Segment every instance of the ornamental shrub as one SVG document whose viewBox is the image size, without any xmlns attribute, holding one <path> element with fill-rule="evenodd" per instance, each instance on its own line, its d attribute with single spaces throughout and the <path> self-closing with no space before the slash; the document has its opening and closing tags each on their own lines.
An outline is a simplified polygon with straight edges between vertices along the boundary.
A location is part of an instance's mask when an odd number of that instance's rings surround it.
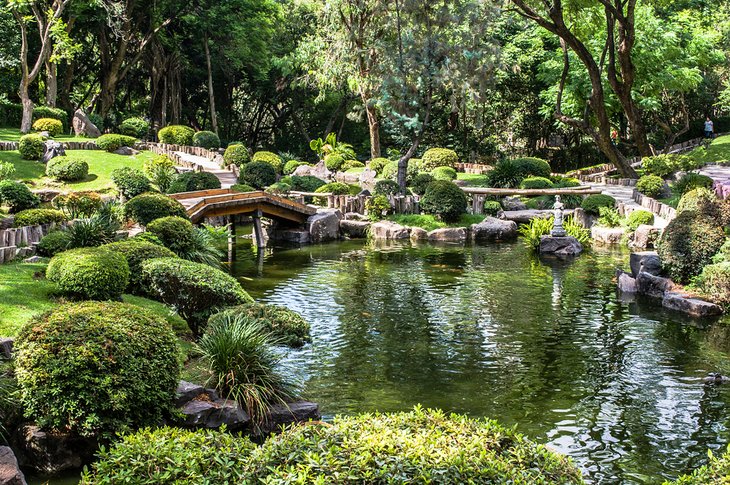
<svg viewBox="0 0 730 485">
<path fill-rule="evenodd" d="M 704 267 L 702 271 L 693 284 L 711 301 L 720 305 L 724 308 L 730 307 L 730 262 L 725 261 L 715 264 L 710 264 Z"/>
<path fill-rule="evenodd" d="M 371 221 L 378 221 L 388 215 L 392 208 L 389 200 L 387 196 L 380 194 L 381 195 L 376 195 L 367 200 L 366 205 L 366 209 L 368 217 Z"/>
<path fill-rule="evenodd" d="M 686 193 L 680 200 L 677 207 L 677 212 L 694 211 L 699 215 L 713 219 L 721 226 L 727 226 L 730 222 L 730 201 L 718 199 L 713 191 L 705 188 L 697 188 Z"/>
<path fill-rule="evenodd" d="M 660 197 L 664 193 L 665 187 L 665 182 L 660 176 L 654 175 L 645 175 L 640 177 L 636 184 L 636 189 L 641 193 L 649 197 L 656 198 Z"/>
<path fill-rule="evenodd" d="M 181 317 L 186 320 L 191 330 L 196 337 L 201 334 L 209 317 L 224 307 L 253 302 L 252 298 L 243 290 L 236 279 L 222 271 L 204 264 L 173 258 L 160 258 L 142 262 L 142 284 L 156 297 L 176 310 Z"/>
<path fill-rule="evenodd" d="M 119 126 L 119 132 L 123 135 L 140 139 L 145 139 L 149 132 L 150 124 L 145 119 L 138 117 L 132 117 L 124 120 Z"/>
<path fill-rule="evenodd" d="M 437 167 L 431 171 L 431 174 L 435 180 L 442 180 L 451 181 L 456 180 L 457 176 L 456 170 L 450 167 Z"/>
<path fill-rule="evenodd" d="M 20 227 L 40 225 L 51 224 L 60 224 L 68 221 L 66 214 L 59 210 L 51 209 L 27 209 L 16 214 L 13 223 L 14 227 Z"/>
<path fill-rule="evenodd" d="M 664 269 L 674 281 L 684 284 L 689 282 L 691 278 L 698 275 L 704 267 L 712 262 L 712 258 L 722 246 L 725 240 L 725 234 L 719 223 L 712 219 L 692 211 L 679 212 L 676 218 L 670 221 L 656 245 Z"/>
<path fill-rule="evenodd" d="M 381 174 L 382 178 L 387 179 L 396 180 L 398 173 L 398 161 L 390 161 L 383 167 Z"/>
<path fill-rule="evenodd" d="M 31 192 L 27 185 L 22 183 L 9 180 L 4 180 L 0 182 L 0 204 L 6 205 L 11 213 L 16 213 L 21 211 L 38 207 L 40 204 L 40 198 Z"/>
<path fill-rule="evenodd" d="M 6 162 L 0 161 L 0 180 L 8 180 L 12 179 L 15 174 L 16 170 L 14 165 L 10 162 Z"/>
<path fill-rule="evenodd" d="M 551 174 L 551 167 L 547 161 L 536 157 L 523 157 L 512 160 L 513 162 L 522 176 L 525 177 L 534 176 L 548 178 Z"/>
<path fill-rule="evenodd" d="M 162 144 L 185 145 L 192 145 L 195 132 L 193 129 L 187 126 L 179 125 L 170 125 L 163 128 L 158 131 L 158 139 Z"/>
<path fill-rule="evenodd" d="M 369 163 L 369 168 L 379 174 L 381 174 L 383 169 L 387 164 L 391 162 L 389 159 L 381 157 L 372 159 Z"/>
<path fill-rule="evenodd" d="M 258 189 L 262 189 L 276 182 L 276 170 L 272 165 L 266 162 L 258 161 L 252 161 L 244 166 L 240 171 L 238 181 L 240 183 L 249 185 Z"/>
<path fill-rule="evenodd" d="M 341 155 L 337 154 L 328 154 L 324 159 L 325 164 L 327 169 L 333 172 L 338 171 L 345 161 Z"/>
<path fill-rule="evenodd" d="M 105 249 L 122 255 L 127 262 L 130 272 L 130 277 L 125 292 L 136 294 L 147 294 L 142 285 L 141 268 L 143 262 L 149 260 L 157 258 L 176 258 L 177 256 L 172 251 L 161 245 L 135 238 L 132 238 L 103 245 L 100 249 Z"/>
<path fill-rule="evenodd" d="M 596 222 L 596 225 L 603 227 L 613 228 L 621 226 L 622 222 L 622 218 L 617 209 L 608 207 L 599 207 L 599 216 Z"/>
<path fill-rule="evenodd" d="M 111 171 L 111 178 L 119 191 L 126 199 L 130 199 L 151 190 L 151 185 L 149 180 L 142 171 L 128 167 L 122 167 Z"/>
<path fill-rule="evenodd" d="M 486 183 L 489 187 L 508 188 L 517 188 L 526 176 L 522 172 L 521 168 L 512 160 L 507 160 L 505 159 L 498 162 L 493 169 L 486 173 L 487 177 Z"/>
<path fill-rule="evenodd" d="M 485 201 L 483 209 L 484 214 L 491 216 L 497 216 L 502 210 L 501 204 L 497 201 Z"/>
<path fill-rule="evenodd" d="M 67 125 L 68 121 L 68 115 L 66 111 L 61 108 L 55 108 L 47 106 L 36 106 L 33 110 L 32 120 L 35 120 L 43 118 L 50 118 L 58 120 L 62 122 L 64 129 Z M 20 112 L 22 115 L 22 107 Z"/>
<path fill-rule="evenodd" d="M 19 152 L 22 158 L 26 160 L 40 160 L 44 155 L 46 147 L 44 137 L 38 134 L 28 134 L 22 136 L 19 141 Z"/>
<path fill-rule="evenodd" d="M 286 175 L 290 175 L 295 172 L 296 169 L 300 166 L 309 165 L 305 162 L 303 162 L 296 160 L 289 160 L 284 166 L 283 170 L 283 174 Z"/>
<path fill-rule="evenodd" d="M 87 218 L 91 216 L 100 209 L 103 203 L 101 195 L 95 192 L 81 192 L 78 191 L 57 195 L 52 201 L 53 206 L 67 214 L 70 219 Z"/>
<path fill-rule="evenodd" d="M 167 192 L 177 173 L 174 162 L 167 155 L 160 155 L 151 160 L 145 161 L 143 168 L 146 175 L 153 184 L 162 192 Z"/>
<path fill-rule="evenodd" d="M 412 181 L 410 187 L 412 192 L 417 195 L 421 196 L 425 193 L 427 186 L 435 179 L 429 174 L 421 173 L 414 177 Z"/>
<path fill-rule="evenodd" d="M 167 193 L 171 194 L 203 190 L 220 189 L 221 185 L 220 179 L 210 172 L 189 171 L 178 174 L 174 177 L 172 182 L 168 188 Z"/>
<path fill-rule="evenodd" d="M 467 199 L 465 193 L 457 186 L 451 182 L 437 180 L 429 184 L 425 193 L 420 202 L 420 206 L 424 213 L 435 215 L 439 217 L 445 222 L 452 222 L 458 220 L 462 214 L 466 213 L 467 203 Z"/>
<path fill-rule="evenodd" d="M 52 118 L 38 118 L 32 125 L 32 129 L 38 132 L 48 132 L 51 137 L 54 137 L 63 134 L 63 123 L 59 120 Z"/>
<path fill-rule="evenodd" d="M 347 184 L 340 182 L 332 182 L 326 184 L 319 187 L 314 191 L 317 193 L 330 193 L 333 195 L 349 195 L 350 188 Z"/>
<path fill-rule="evenodd" d="M 82 180 L 87 177 L 89 170 L 89 166 L 87 160 L 76 158 L 72 158 L 65 156 L 59 156 L 51 159 L 46 165 L 46 175 L 60 181 L 73 182 Z"/>
<path fill-rule="evenodd" d="M 374 194 L 377 195 L 381 194 L 384 195 L 394 195 L 400 193 L 400 187 L 398 183 L 392 180 L 384 179 L 376 182 L 374 189 Z"/>
<path fill-rule="evenodd" d="M 305 192 L 314 192 L 320 187 L 326 184 L 326 182 L 314 176 L 289 176 L 281 180 L 291 186 L 291 190 Z"/>
<path fill-rule="evenodd" d="M 663 179 L 678 169 L 674 165 L 674 164 L 670 155 L 662 154 L 657 156 L 644 157 L 642 160 L 642 168 L 646 174 L 657 176 Z"/>
<path fill-rule="evenodd" d="M 31 320 L 22 328 L 15 344 L 15 371 L 20 389 L 20 397 L 26 414 L 44 429 L 109 439 L 118 433 L 132 430 L 141 426 L 156 425 L 171 411 L 179 376 L 177 341 L 167 321 L 145 309 L 118 302 L 83 302 L 63 305 Z"/>
<path fill-rule="evenodd" d="M 178 201 L 163 194 L 155 193 L 146 193 L 137 196 L 129 200 L 124 206 L 124 213 L 126 218 L 144 226 L 157 219 L 169 216 L 174 216 L 187 219 L 188 217 L 184 206 Z"/>
<path fill-rule="evenodd" d="M 611 208 L 615 207 L 616 203 L 615 199 L 609 195 L 603 194 L 593 194 L 585 197 L 581 205 L 582 209 L 588 213 L 594 215 L 599 215 L 599 207 L 606 207 Z"/>
<path fill-rule="evenodd" d="M 240 168 L 251 161 L 251 159 L 247 148 L 241 144 L 234 144 L 228 146 L 225 151 L 223 157 L 223 169 L 233 165 L 234 165 Z"/>
<path fill-rule="evenodd" d="M 524 179 L 520 184 L 520 189 L 546 189 L 554 187 L 553 183 L 550 179 L 543 177 L 536 176 L 532 176 Z"/>
<path fill-rule="evenodd" d="M 704 188 L 711 189 L 714 183 L 713 179 L 711 177 L 697 173 L 691 172 L 682 176 L 678 181 L 673 184 L 672 188 L 675 194 L 683 195 L 691 190 L 698 188 Z"/>
<path fill-rule="evenodd" d="M 46 277 L 57 285 L 62 293 L 76 298 L 100 300 L 119 299 L 128 284 L 130 275 L 129 267 L 124 257 L 120 254 L 98 248 L 77 248 L 62 252 L 54 256 L 49 263 L 46 272 Z"/>
<path fill-rule="evenodd" d="M 90 218 L 78 220 L 66 230 L 70 238 L 69 248 L 93 247 L 101 245 L 115 240 L 116 233 L 120 226 L 118 222 L 101 214 L 96 214 Z"/>
<path fill-rule="evenodd" d="M 355 160 L 348 160 L 344 162 L 340 168 L 341 171 L 346 171 L 354 169 L 364 169 L 365 165 L 365 164 L 359 161 Z"/>
<path fill-rule="evenodd" d="M 278 182 L 269 186 L 265 191 L 267 193 L 277 195 L 281 195 L 289 193 L 292 187 L 288 184 L 283 182 Z"/>
<path fill-rule="evenodd" d="M 283 159 L 276 154 L 272 152 L 266 151 L 259 151 L 254 154 L 252 158 L 252 162 L 261 162 L 266 163 L 273 167 L 276 173 L 278 174 L 282 173 L 284 167 L 284 163 Z"/>
<path fill-rule="evenodd" d="M 209 325 L 226 314 L 231 315 L 240 315 L 258 324 L 272 336 L 276 343 L 293 347 L 302 347 L 306 342 L 311 342 L 310 325 L 301 315 L 285 307 L 252 302 L 246 304 L 228 308 L 219 313 L 212 315 L 209 320 Z"/>
<path fill-rule="evenodd" d="M 219 136 L 215 133 L 211 131 L 198 131 L 193 136 L 193 145 L 199 147 L 205 148 L 211 150 L 220 148 L 221 144 Z"/>
<path fill-rule="evenodd" d="M 117 134 L 106 134 L 96 138 L 95 143 L 99 148 L 108 152 L 113 152 L 122 147 L 133 147 L 137 141 L 136 138 L 129 136 Z"/>
<path fill-rule="evenodd" d="M 641 225 L 653 225 L 654 221 L 654 214 L 648 211 L 640 210 L 635 210 L 628 215 L 627 222 L 627 227 L 629 231 L 634 232 Z"/>
<path fill-rule="evenodd" d="M 37 247 L 38 254 L 47 257 L 52 257 L 59 253 L 70 249 L 71 239 L 70 235 L 67 231 L 57 230 L 49 233 L 41 239 Z"/>
<path fill-rule="evenodd" d="M 158 237 L 162 242 L 164 246 L 170 248 L 176 253 L 180 250 L 185 248 L 191 244 L 193 236 L 193 224 L 186 218 L 171 216 L 167 216 L 152 221 L 147 224 L 147 231 Z"/>
<path fill-rule="evenodd" d="M 444 148 L 430 148 L 423 155 L 420 169 L 425 172 L 429 172 L 438 167 L 449 167 L 454 168 L 458 162 L 458 156 L 455 151 Z"/>
<path fill-rule="evenodd" d="M 251 192 L 258 190 L 248 185 L 244 184 L 235 184 L 231 186 L 231 190 L 242 193 Z"/>
</svg>

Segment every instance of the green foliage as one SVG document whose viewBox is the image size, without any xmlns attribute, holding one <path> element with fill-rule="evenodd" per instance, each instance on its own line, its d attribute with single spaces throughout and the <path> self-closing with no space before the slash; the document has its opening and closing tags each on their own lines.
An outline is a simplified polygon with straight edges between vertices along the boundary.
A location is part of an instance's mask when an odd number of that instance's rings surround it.
<svg viewBox="0 0 730 485">
<path fill-rule="evenodd" d="M 334 172 L 338 171 L 345 162 L 344 158 L 340 155 L 336 154 L 330 154 L 325 157 L 324 160 L 327 169 Z"/>
<path fill-rule="evenodd" d="M 64 127 L 67 125 L 68 120 L 68 116 L 65 110 L 60 108 L 56 108 L 48 106 L 36 106 L 33 110 L 33 115 L 32 119 L 37 120 L 43 118 L 50 118 L 58 120 L 62 122 Z"/>
<path fill-rule="evenodd" d="M 730 262 L 724 261 L 716 264 L 709 264 L 703 268 L 701 273 L 694 282 L 695 287 L 701 291 L 704 296 L 725 308 L 730 308 Z"/>
<path fill-rule="evenodd" d="M 195 132 L 193 129 L 187 126 L 179 125 L 170 125 L 163 128 L 158 131 L 158 139 L 162 144 L 183 145 L 192 145 Z"/>
<path fill-rule="evenodd" d="M 117 134 L 105 134 L 95 139 L 96 144 L 99 148 L 108 152 L 113 152 L 122 147 L 133 147 L 137 141 L 136 138 L 129 136 Z"/>
<path fill-rule="evenodd" d="M 282 179 L 282 181 L 290 185 L 292 191 L 311 192 L 315 192 L 320 187 L 326 184 L 326 182 L 314 176 L 290 176 Z"/>
<path fill-rule="evenodd" d="M 38 207 L 40 204 L 40 199 L 34 194 L 30 190 L 26 184 L 9 180 L 2 180 L 0 183 L 0 204 L 6 205 L 11 213 L 16 213 L 21 211 Z"/>
<path fill-rule="evenodd" d="M 125 198 L 130 199 L 151 190 L 151 185 L 149 180 L 142 171 L 128 167 L 122 167 L 111 171 L 111 178 L 118 190 Z"/>
<path fill-rule="evenodd" d="M 641 225 L 654 225 L 654 214 L 648 211 L 640 210 L 635 210 L 629 214 L 626 224 L 629 231 L 634 232 Z"/>
<path fill-rule="evenodd" d="M 189 244 L 176 248 L 175 252 L 180 257 L 187 260 L 208 265 L 214 267 L 218 267 L 225 254 L 221 246 L 227 242 L 229 235 L 229 231 L 227 226 L 216 227 L 205 224 L 200 227 L 194 227 Z"/>
<path fill-rule="evenodd" d="M 374 189 L 374 194 L 377 195 L 381 194 L 386 195 L 394 195 L 400 193 L 400 187 L 398 183 L 392 180 L 384 179 L 376 182 Z"/>
<path fill-rule="evenodd" d="M 87 161 L 83 159 L 67 157 L 68 156 L 59 156 L 51 159 L 46 165 L 46 175 L 60 181 L 73 182 L 82 180 L 87 177 L 89 170 L 89 166 Z"/>
<path fill-rule="evenodd" d="M 270 163 L 259 161 L 252 161 L 241 168 L 238 179 L 238 183 L 249 185 L 258 189 L 262 189 L 276 182 L 276 170 Z"/>
<path fill-rule="evenodd" d="M 390 202 L 387 196 L 380 194 L 382 195 L 376 195 L 368 199 L 366 203 L 366 209 L 368 217 L 371 221 L 379 221 L 389 213 L 392 209 Z"/>
<path fill-rule="evenodd" d="M 612 197 L 608 195 L 604 194 L 592 194 L 585 197 L 581 205 L 582 209 L 588 213 L 594 215 L 599 215 L 599 211 L 600 207 L 606 207 L 613 208 L 616 204 L 616 200 Z"/>
<path fill-rule="evenodd" d="M 247 320 L 257 323 L 264 330 L 270 334 L 274 342 L 292 347 L 300 347 L 311 341 L 310 326 L 301 315 L 285 307 L 275 306 L 254 302 L 246 304 L 228 308 L 212 316 L 209 320 L 209 325 L 227 314 L 244 316 Z"/>
<path fill-rule="evenodd" d="M 727 477 L 730 476 L 730 445 L 723 456 L 715 456 L 712 451 L 708 451 L 709 462 L 705 465 L 698 468 L 688 475 L 680 476 L 677 480 L 672 482 L 666 481 L 663 485 L 724 485 L 727 481 Z"/>
<path fill-rule="evenodd" d="M 673 184 L 672 189 L 674 193 L 681 196 L 692 190 L 699 188 L 704 188 L 711 189 L 714 182 L 712 178 L 708 176 L 699 174 L 694 172 L 690 172 L 682 176 L 678 181 Z"/>
<path fill-rule="evenodd" d="M 502 210 L 501 204 L 497 201 L 485 201 L 483 208 L 484 214 L 491 216 L 497 216 Z"/>
<path fill-rule="evenodd" d="M 236 192 L 243 193 L 256 191 L 257 189 L 248 185 L 244 184 L 235 184 L 231 186 L 231 190 L 235 191 Z"/>
<path fill-rule="evenodd" d="M 52 201 L 53 206 L 67 214 L 70 219 L 85 218 L 90 217 L 102 207 L 102 198 L 97 192 L 71 192 L 66 194 L 61 194 L 55 197 Z"/>
<path fill-rule="evenodd" d="M 153 220 L 147 224 L 147 231 L 153 234 L 159 238 L 165 246 L 171 249 L 176 253 L 190 245 L 192 241 L 193 226 L 191 222 L 186 218 L 174 216 L 167 216 Z"/>
<path fill-rule="evenodd" d="M 363 169 L 365 166 L 365 164 L 359 161 L 355 160 L 346 160 L 342 165 L 340 168 L 341 171 L 346 172 L 353 169 Z"/>
<path fill-rule="evenodd" d="M 433 176 L 429 174 L 422 173 L 414 177 L 411 183 L 410 187 L 412 192 L 417 195 L 422 196 L 425 192 L 429 184 L 434 180 Z"/>
<path fill-rule="evenodd" d="M 546 189 L 554 187 L 553 183 L 549 178 L 532 176 L 524 179 L 520 184 L 520 189 Z"/>
<path fill-rule="evenodd" d="M 215 133 L 211 131 L 198 131 L 193 136 L 193 145 L 199 147 L 205 148 L 211 150 L 220 148 L 221 144 L 219 136 Z"/>
<path fill-rule="evenodd" d="M 221 189 L 221 184 L 220 179 L 210 172 L 189 171 L 177 174 L 168 188 L 167 192 L 171 194 L 195 191 L 215 189 Z"/>
<path fill-rule="evenodd" d="M 132 117 L 124 120 L 118 127 L 120 133 L 123 135 L 140 139 L 144 139 L 148 135 L 150 126 L 148 122 L 144 119 L 139 117 Z"/>
<path fill-rule="evenodd" d="M 155 193 L 145 193 L 137 196 L 129 200 L 124 206 L 125 217 L 144 226 L 157 219 L 169 216 L 175 216 L 183 218 L 188 217 L 184 206 L 178 201 L 163 194 Z"/>
<path fill-rule="evenodd" d="M 309 165 L 305 162 L 303 162 L 296 160 L 290 160 L 285 163 L 283 170 L 283 174 L 286 175 L 290 175 L 295 172 L 296 169 L 300 166 Z"/>
<path fill-rule="evenodd" d="M 66 222 L 68 219 L 65 213 L 61 211 L 53 209 L 27 209 L 16 214 L 13 223 L 14 227 L 19 227 L 52 224 L 60 224 Z"/>
<path fill-rule="evenodd" d="M 179 373 L 176 338 L 165 320 L 146 310 L 128 304 L 112 302 L 84 302 L 63 305 L 28 322 L 22 329 L 15 343 L 17 378 L 26 415 L 47 430 L 69 431 L 84 436 L 111 438 L 116 434 L 142 426 L 159 424 L 170 410 L 177 386 Z"/>
<path fill-rule="evenodd" d="M 611 228 L 620 227 L 622 224 L 622 219 L 617 209 L 609 207 L 599 207 L 599 216 L 596 223 L 599 226 Z"/>
<path fill-rule="evenodd" d="M 59 120 L 52 118 L 38 118 L 32 125 L 32 129 L 38 132 L 48 132 L 51 137 L 54 137 L 63 134 L 63 123 Z"/>
<path fill-rule="evenodd" d="M 252 158 L 252 162 L 262 162 L 270 165 L 274 170 L 278 174 L 282 173 L 284 167 L 284 163 L 283 159 L 276 154 L 272 152 L 266 151 L 259 151 L 254 154 Z"/>
<path fill-rule="evenodd" d="M 398 172 L 398 161 L 390 161 L 383 167 L 382 171 L 381 176 L 386 179 L 390 179 L 395 180 L 397 176 Z"/>
<path fill-rule="evenodd" d="M 657 156 L 645 157 L 642 160 L 642 168 L 646 174 L 657 176 L 663 179 L 675 171 L 672 161 L 671 156 L 662 154 Z"/>
<path fill-rule="evenodd" d="M 56 230 L 58 231 L 52 231 L 42 238 L 38 245 L 37 250 L 39 255 L 48 257 L 52 257 L 70 248 L 71 240 L 70 234 L 66 231 Z"/>
<path fill-rule="evenodd" d="M 420 202 L 420 206 L 423 212 L 439 216 L 443 221 L 448 222 L 458 220 L 460 216 L 466 212 L 467 202 L 465 193 L 457 186 L 451 182 L 437 180 L 429 184 L 425 193 Z"/>
<path fill-rule="evenodd" d="M 351 144 L 337 141 L 336 134 L 331 132 L 324 139 L 320 138 L 310 141 L 310 147 L 317 155 L 321 159 L 331 154 L 335 154 L 343 157 L 343 159 L 353 159 L 357 157 Z"/>
<path fill-rule="evenodd" d="M 449 167 L 454 168 L 459 161 L 458 156 L 455 151 L 444 148 L 431 148 L 422 155 L 421 170 L 425 172 L 430 172 L 438 167 Z"/>
<path fill-rule="evenodd" d="M 70 239 L 69 248 L 94 247 L 113 241 L 119 228 L 117 221 L 99 215 L 95 215 L 90 218 L 76 221 L 67 230 Z"/>
<path fill-rule="evenodd" d="M 435 180 L 440 180 L 451 181 L 456 180 L 457 176 L 456 170 L 450 167 L 437 167 L 431 171 L 431 174 Z"/>
<path fill-rule="evenodd" d="M 665 183 L 662 177 L 655 175 L 644 175 L 637 180 L 636 188 L 639 192 L 649 197 L 656 198 L 660 197 L 665 192 Z"/>
<path fill-rule="evenodd" d="M 264 191 L 267 193 L 277 195 L 281 195 L 289 193 L 292 187 L 288 184 L 283 182 L 278 182 L 271 185 Z"/>
<path fill-rule="evenodd" d="M 176 254 L 163 246 L 142 240 L 142 239 L 133 238 L 103 245 L 101 248 L 112 252 L 121 254 L 127 262 L 130 272 L 129 282 L 124 292 L 135 294 L 147 294 L 142 285 L 141 269 L 143 262 L 149 260 L 157 258 L 175 258 Z"/>
<path fill-rule="evenodd" d="M 524 179 L 525 178 L 531 176 L 549 178 L 551 174 L 551 168 L 548 162 L 542 159 L 534 157 L 524 157 L 512 160 L 512 162 Z"/>
<path fill-rule="evenodd" d="M 125 436 L 109 448 L 102 447 L 98 454 L 99 460 L 93 463 L 91 470 L 84 469 L 81 481 L 81 485 L 114 485 L 125 481 L 137 485 L 183 484 L 226 484 L 241 483 L 243 475 L 240 469 L 243 463 L 242 457 L 248 457 L 257 446 L 247 438 L 234 435 L 224 430 L 187 430 L 171 427 L 163 427 L 154 429 L 146 428 Z"/>
<path fill-rule="evenodd" d="M 528 248 L 534 251 L 539 249 L 541 237 L 549 235 L 554 225 L 554 217 L 547 218 L 535 218 L 531 219 L 529 224 L 524 224 L 519 227 L 518 231 L 523 241 Z M 563 227 L 568 235 L 573 237 L 585 246 L 590 244 L 591 238 L 590 230 L 585 228 L 576 222 L 572 216 L 567 216 L 563 222 Z"/>
<path fill-rule="evenodd" d="M 273 342 L 269 334 L 257 319 L 250 319 L 242 313 L 223 312 L 210 319 L 208 326 L 198 345 L 204 359 L 208 364 L 217 388 L 223 396 L 238 402 L 257 425 L 264 423 L 270 405 L 289 402 L 296 397 L 297 387 L 278 369 L 281 358 L 272 346 Z"/>
<path fill-rule="evenodd" d="M 388 164 L 392 162 L 389 159 L 381 157 L 372 159 L 369 163 L 369 168 L 374 171 L 378 174 L 382 174 L 383 168 Z"/>
<path fill-rule="evenodd" d="M 12 179 L 16 172 L 15 166 L 10 162 L 6 162 L 0 161 L 0 181 L 4 180 L 8 180 Z"/>
<path fill-rule="evenodd" d="M 517 188 L 526 176 L 522 172 L 519 166 L 512 160 L 507 160 L 506 159 L 498 162 L 493 169 L 488 172 L 486 182 L 489 187 L 510 188 Z"/>
<path fill-rule="evenodd" d="M 142 284 L 156 297 L 176 310 L 187 323 L 195 336 L 199 336 L 210 316 L 224 307 L 243 304 L 254 300 L 243 290 L 236 279 L 220 270 L 203 264 L 172 258 L 161 258 L 142 262 Z"/>
<path fill-rule="evenodd" d="M 130 271 L 124 256 L 110 251 L 98 248 L 78 248 L 65 251 L 54 256 L 48 264 L 46 276 L 49 280 L 57 284 L 59 289 L 62 293 L 76 298 L 102 300 L 117 299 L 121 296 L 129 281 Z"/>
<path fill-rule="evenodd" d="M 167 192 L 177 173 L 175 169 L 175 164 L 167 155 L 160 155 L 150 160 L 144 162 L 143 168 L 144 172 L 151 182 L 162 192 Z"/>
<path fill-rule="evenodd" d="M 724 231 L 717 221 L 693 211 L 685 211 L 680 213 L 668 225 L 657 243 L 656 247 L 665 271 L 678 283 L 686 283 L 701 272 L 703 267 L 711 263 L 713 258 L 725 241 Z"/>
<path fill-rule="evenodd" d="M 40 134 L 28 134 L 21 137 L 19 141 L 19 152 L 22 158 L 26 160 L 40 160 L 43 156 L 45 152 L 45 140 Z"/>
<path fill-rule="evenodd" d="M 223 169 L 233 165 L 234 165 L 240 168 L 251 161 L 251 159 L 247 148 L 241 144 L 234 144 L 228 146 L 225 151 L 223 157 Z"/>
</svg>

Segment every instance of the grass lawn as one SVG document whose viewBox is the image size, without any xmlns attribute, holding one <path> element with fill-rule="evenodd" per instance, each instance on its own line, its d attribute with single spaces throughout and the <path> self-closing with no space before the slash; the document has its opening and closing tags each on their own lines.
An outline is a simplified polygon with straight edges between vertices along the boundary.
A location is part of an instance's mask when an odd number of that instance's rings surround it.
<svg viewBox="0 0 730 485">
<path fill-rule="evenodd" d="M 724 161 L 730 161 L 730 135 L 725 135 L 714 139 L 708 148 L 700 147 L 693 149 L 688 155 L 696 160 L 705 163 L 710 163 Z"/>
<path fill-rule="evenodd" d="M 445 223 L 436 219 L 433 215 L 399 214 L 396 215 L 388 216 L 387 219 L 396 223 L 407 226 L 424 228 L 427 231 L 448 227 L 467 227 L 473 224 L 477 224 L 483 221 L 486 216 L 479 214 L 466 214 L 462 215 L 459 221 L 452 223 Z"/>
<path fill-rule="evenodd" d="M 457 180 L 465 181 L 468 186 L 480 187 L 484 187 L 488 186 L 487 181 L 487 175 L 482 174 L 478 174 L 464 173 L 459 172 L 457 175 Z"/>
<path fill-rule="evenodd" d="M 100 150 L 68 150 L 66 155 L 85 159 L 89 165 L 89 174 L 85 180 L 72 183 L 62 183 L 45 177 L 45 167 L 42 163 L 35 161 L 23 160 L 17 151 L 0 151 L 0 161 L 9 162 L 15 166 L 16 172 L 15 177 L 19 179 L 32 182 L 34 188 L 57 188 L 63 190 L 79 191 L 83 190 L 106 191 L 114 189 L 114 185 L 110 178 L 111 172 L 115 169 L 127 166 L 138 169 L 142 169 L 144 162 L 155 157 L 152 152 L 144 151 L 135 156 L 127 156 L 119 155 Z"/>
<path fill-rule="evenodd" d="M 12 141 L 17 142 L 23 134 L 16 128 L 4 127 L 6 128 L 0 128 L 0 141 Z M 55 137 L 52 139 L 59 141 L 78 141 L 80 142 L 93 140 L 90 138 L 64 134 Z"/>
</svg>

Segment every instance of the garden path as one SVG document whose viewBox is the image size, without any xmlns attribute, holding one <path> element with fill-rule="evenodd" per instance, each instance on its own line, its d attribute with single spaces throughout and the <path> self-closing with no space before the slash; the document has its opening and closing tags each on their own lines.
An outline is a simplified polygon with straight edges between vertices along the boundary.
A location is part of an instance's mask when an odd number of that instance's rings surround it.
<svg viewBox="0 0 730 485">
<path fill-rule="evenodd" d="M 223 169 L 216 162 L 205 157 L 193 155 L 182 152 L 175 152 L 182 160 L 199 167 L 204 171 L 212 173 L 221 181 L 221 188 L 228 188 L 237 183 L 237 178 L 231 171 Z"/>
</svg>

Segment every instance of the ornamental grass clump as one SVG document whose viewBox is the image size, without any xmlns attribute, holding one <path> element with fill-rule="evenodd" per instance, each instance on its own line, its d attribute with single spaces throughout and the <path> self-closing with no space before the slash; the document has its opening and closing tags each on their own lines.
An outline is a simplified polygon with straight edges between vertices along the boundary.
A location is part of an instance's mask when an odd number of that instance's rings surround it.
<svg viewBox="0 0 730 485">
<path fill-rule="evenodd" d="M 539 249 L 541 238 L 550 234 L 554 224 L 554 217 L 547 218 L 535 218 L 531 219 L 529 224 L 524 224 L 519 227 L 518 232 L 522 238 L 524 244 L 531 250 L 536 251 Z M 574 216 L 567 216 L 563 222 L 563 227 L 568 236 L 573 237 L 584 246 L 589 245 L 591 241 L 591 232 L 575 221 Z"/>
</svg>

